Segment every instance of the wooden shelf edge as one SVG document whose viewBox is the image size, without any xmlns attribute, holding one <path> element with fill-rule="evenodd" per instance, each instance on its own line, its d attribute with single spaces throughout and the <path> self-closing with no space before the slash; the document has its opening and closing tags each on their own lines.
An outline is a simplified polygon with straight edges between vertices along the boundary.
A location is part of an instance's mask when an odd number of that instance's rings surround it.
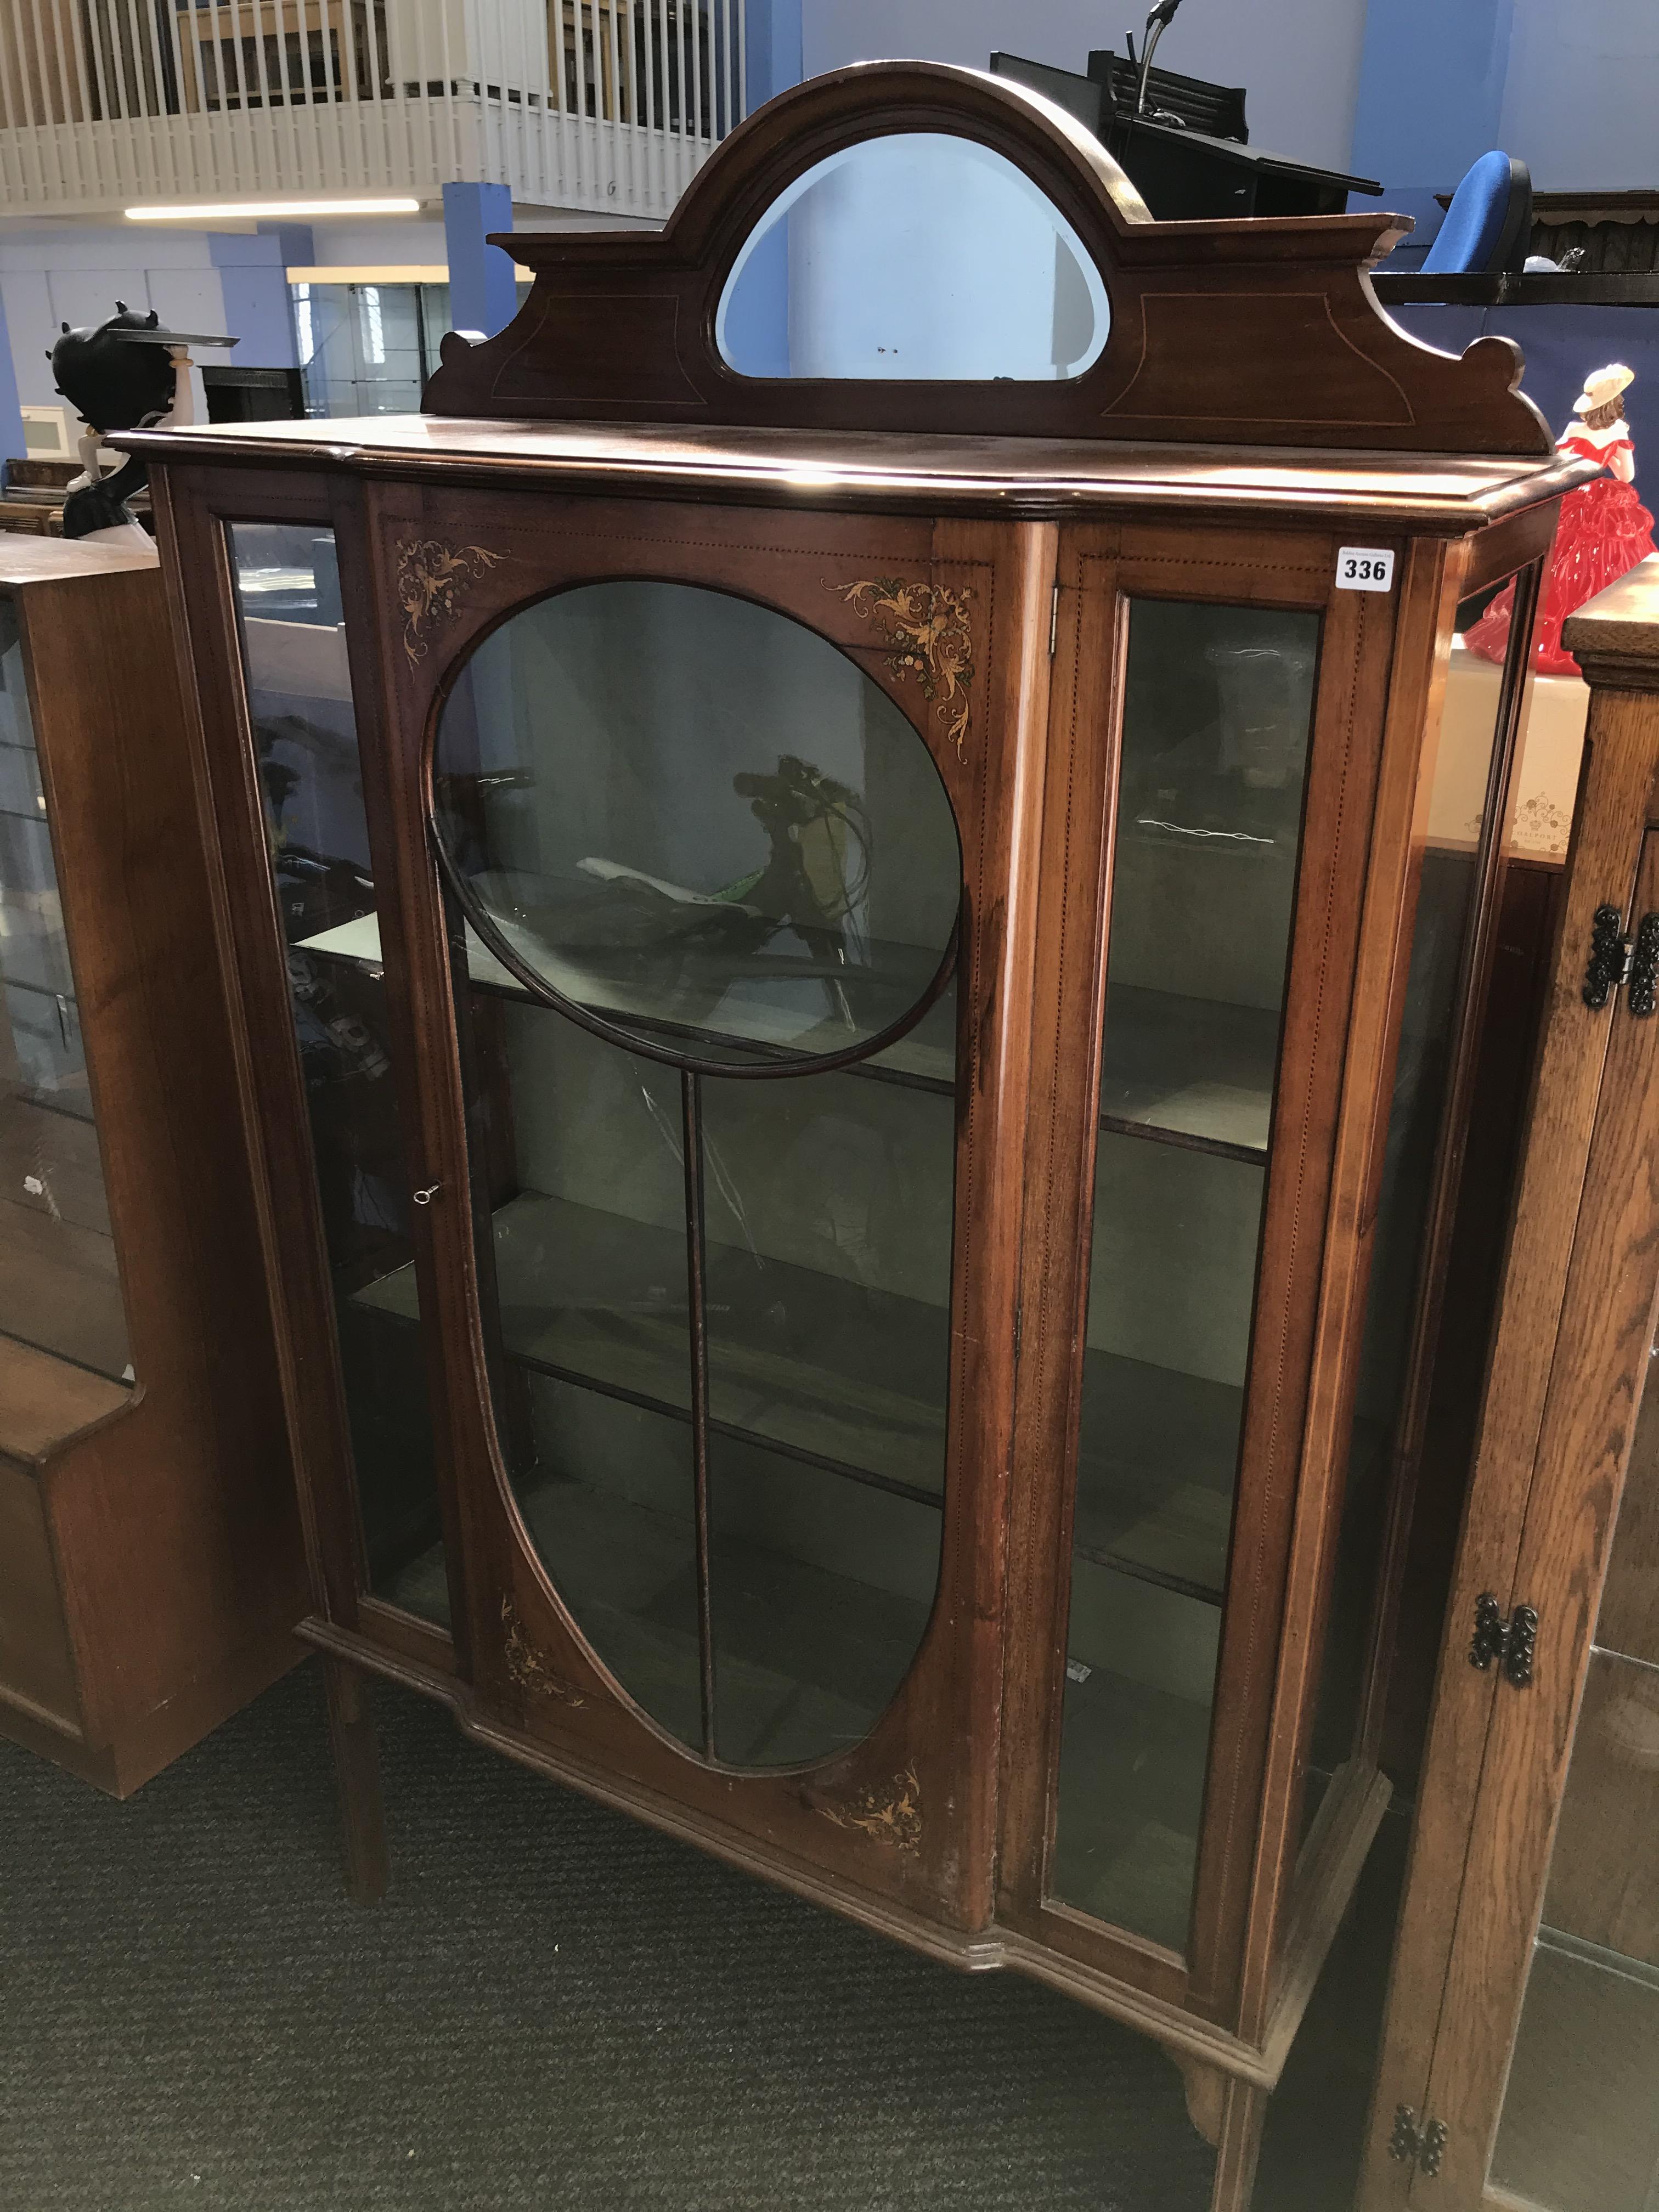
<svg viewBox="0 0 1659 2212">
<path fill-rule="evenodd" d="M 19 1396 L 34 1413 L 33 1421 L 12 1413 L 0 1417 L 0 1460 L 30 1474 L 39 1474 L 48 1461 L 77 1439 L 130 1412 L 141 1395 L 141 1386 L 112 1381 L 61 1357 L 6 1336 L 0 1336 L 0 1395 L 15 1407 Z"/>
<path fill-rule="evenodd" d="M 763 1852 L 745 1837 L 700 1818 L 676 1801 L 522 1734 L 482 1709 L 471 1686 L 447 1673 L 376 1644 L 372 1638 L 313 1615 L 301 1622 L 296 1634 L 321 1651 L 448 1705 L 462 1733 L 530 1769 L 765 1881 L 961 1972 L 977 1972 L 1010 1967 L 1141 2033 L 1173 2052 L 1205 2063 L 1255 2088 L 1272 2090 L 1283 2067 L 1283 2054 L 1256 2048 L 1226 2030 L 1074 1961 L 1060 1957 L 1032 1940 L 993 1923 L 979 1932 L 955 1931 L 888 1900 L 837 1889 L 815 1869 Z"/>
</svg>

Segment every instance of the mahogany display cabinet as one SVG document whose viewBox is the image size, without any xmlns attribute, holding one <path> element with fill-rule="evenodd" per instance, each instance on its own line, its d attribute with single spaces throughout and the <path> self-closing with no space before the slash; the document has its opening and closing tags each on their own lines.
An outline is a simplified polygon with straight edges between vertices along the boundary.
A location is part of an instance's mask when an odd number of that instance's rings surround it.
<svg viewBox="0 0 1659 2212">
<path fill-rule="evenodd" d="M 131 436 L 149 459 L 246 1032 L 246 1103 L 316 1583 L 307 1634 L 325 1652 L 356 1882 L 377 1884 L 380 1820 L 361 1679 L 383 1674 L 449 1701 L 465 1728 L 532 1765 L 945 1960 L 1024 1970 L 1147 2032 L 1182 2061 L 1225 2204 L 1247 2195 L 1262 2108 L 1389 1793 L 1375 1752 L 1395 1530 L 1456 1177 L 1520 694 L 1517 660 L 1478 740 L 1439 749 L 1438 700 L 1455 627 L 1507 575 L 1532 591 L 1576 464 L 1558 456 L 1498 341 L 1455 361 L 1413 343 L 1376 310 L 1364 271 L 1395 234 L 1387 217 L 1155 225 L 1097 144 L 1017 87 L 919 64 L 823 78 L 763 109 L 715 153 L 661 234 L 513 236 L 537 282 L 515 323 L 487 343 L 450 336 L 421 416 Z M 850 224 L 871 316 L 819 328 L 786 274 L 845 249 Z M 876 279 L 881 208 L 897 220 L 891 285 Z"/>
<path fill-rule="evenodd" d="M 0 541 L 0 1733 L 125 1796 L 294 1664 L 307 1582 L 217 947 L 161 579 L 155 553 L 10 536 Z"/>
<path fill-rule="evenodd" d="M 1650 2212 L 1659 2197 L 1659 1398 L 1653 1388 L 1659 1281 L 1659 560 L 1650 558 L 1569 619 L 1563 635 L 1592 686 L 1588 740 L 1543 1050 L 1533 1089 L 1522 1183 L 1429 1739 L 1359 2200 L 1365 2212 Z"/>
</svg>

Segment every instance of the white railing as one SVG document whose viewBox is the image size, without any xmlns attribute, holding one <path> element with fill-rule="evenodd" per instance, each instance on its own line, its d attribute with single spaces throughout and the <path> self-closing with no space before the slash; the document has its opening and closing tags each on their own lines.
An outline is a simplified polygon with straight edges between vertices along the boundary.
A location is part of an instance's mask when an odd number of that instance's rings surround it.
<svg viewBox="0 0 1659 2212">
<path fill-rule="evenodd" d="M 432 198 L 447 180 L 501 181 L 521 203 L 665 216 L 711 149 L 745 112 L 744 0 L 0 0 L 0 212 L 40 216 L 113 213 L 134 203 L 385 191 Z"/>
</svg>

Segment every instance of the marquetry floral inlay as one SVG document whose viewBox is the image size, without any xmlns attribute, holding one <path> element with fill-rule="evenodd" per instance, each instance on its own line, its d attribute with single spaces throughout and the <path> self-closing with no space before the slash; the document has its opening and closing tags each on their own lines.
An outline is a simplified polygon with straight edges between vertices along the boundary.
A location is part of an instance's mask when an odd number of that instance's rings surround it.
<svg viewBox="0 0 1659 2212">
<path fill-rule="evenodd" d="M 462 586 L 501 564 L 507 556 L 478 545 L 456 546 L 438 539 L 400 540 L 397 547 L 396 586 L 404 617 L 404 647 L 411 665 L 424 659 L 429 645 L 428 630 L 452 618 L 457 611 L 457 594 Z"/>
<path fill-rule="evenodd" d="M 943 722 L 960 758 L 963 757 L 970 713 L 970 689 L 973 679 L 973 642 L 968 603 L 972 591 L 879 577 L 848 585 L 830 585 L 891 649 L 886 665 L 896 678 L 913 678 Z"/>
<path fill-rule="evenodd" d="M 555 1669 L 547 1656 L 529 1640 L 511 1596 L 502 1599 L 501 1613 L 505 1635 L 505 1657 L 508 1675 L 518 1686 L 532 1694 L 550 1697 L 569 1705 L 580 1707 L 586 1702 L 582 1695 Z"/>
<path fill-rule="evenodd" d="M 854 1797 L 842 1804 L 820 1802 L 817 1808 L 835 1825 L 860 1832 L 903 1853 L 914 1853 L 921 1844 L 922 1827 L 920 1789 L 914 1763 L 886 1784 Z"/>
</svg>

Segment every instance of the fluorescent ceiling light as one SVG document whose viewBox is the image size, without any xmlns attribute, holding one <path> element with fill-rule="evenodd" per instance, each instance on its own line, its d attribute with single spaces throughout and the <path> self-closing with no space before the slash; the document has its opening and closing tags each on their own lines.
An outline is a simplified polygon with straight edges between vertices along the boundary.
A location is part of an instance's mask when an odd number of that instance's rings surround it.
<svg viewBox="0 0 1659 2212">
<path fill-rule="evenodd" d="M 126 219 L 141 222 L 191 222 L 268 220 L 295 218 L 349 217 L 362 216 L 418 214 L 422 204 L 414 197 L 356 199 L 290 199 L 205 204 L 178 204 L 127 207 Z"/>
</svg>

